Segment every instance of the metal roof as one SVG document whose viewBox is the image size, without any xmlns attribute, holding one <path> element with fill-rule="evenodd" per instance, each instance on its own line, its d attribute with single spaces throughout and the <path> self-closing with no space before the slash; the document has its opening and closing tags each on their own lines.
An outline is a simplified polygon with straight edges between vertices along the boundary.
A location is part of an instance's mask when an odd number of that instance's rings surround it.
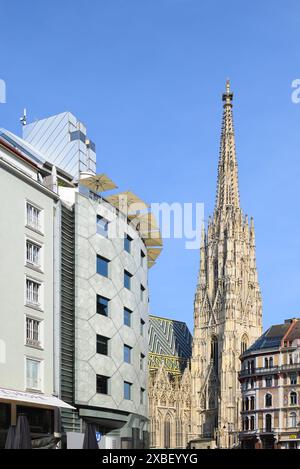
<svg viewBox="0 0 300 469">
<path fill-rule="evenodd" d="M 36 150 L 33 146 L 21 138 L 6 130 L 7 129 L 0 128 L 0 137 L 19 151 L 25 156 L 30 159 L 35 163 L 39 165 L 43 165 L 46 161 L 42 154 Z"/>
</svg>

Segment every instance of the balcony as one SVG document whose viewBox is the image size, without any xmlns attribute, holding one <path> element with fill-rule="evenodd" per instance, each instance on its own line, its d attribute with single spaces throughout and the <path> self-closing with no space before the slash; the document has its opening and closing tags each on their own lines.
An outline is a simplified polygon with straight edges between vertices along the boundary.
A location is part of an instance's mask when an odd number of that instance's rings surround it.
<svg viewBox="0 0 300 469">
<path fill-rule="evenodd" d="M 293 364 L 289 364 L 278 366 L 268 367 L 264 367 L 248 369 L 249 368 L 240 371 L 239 373 L 239 377 L 242 378 L 255 375 L 262 375 L 275 374 L 280 372 L 289 371 L 295 371 L 300 370 L 300 363 L 295 363 Z"/>
<path fill-rule="evenodd" d="M 40 341 L 38 340 L 33 339 L 29 338 L 26 338 L 26 345 L 27 345 L 38 348 L 42 348 L 41 345 Z"/>
</svg>

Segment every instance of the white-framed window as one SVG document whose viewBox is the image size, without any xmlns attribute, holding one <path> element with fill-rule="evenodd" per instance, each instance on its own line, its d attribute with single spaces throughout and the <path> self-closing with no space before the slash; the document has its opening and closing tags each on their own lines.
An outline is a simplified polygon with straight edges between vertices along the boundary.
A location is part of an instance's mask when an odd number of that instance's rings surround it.
<svg viewBox="0 0 300 469">
<path fill-rule="evenodd" d="M 41 365 L 41 361 L 33 358 L 28 358 L 27 356 L 26 361 L 26 389 L 38 390 L 41 391 L 42 389 L 42 380 L 41 378 L 42 374 Z"/>
<path fill-rule="evenodd" d="M 29 239 L 26 239 L 26 263 L 30 264 L 36 267 L 40 267 L 42 262 L 42 257 L 41 253 L 42 253 L 42 246 Z"/>
<path fill-rule="evenodd" d="M 41 231 L 42 231 L 42 210 L 34 205 L 30 202 L 26 202 L 26 224 L 30 227 L 36 230 Z"/>
<path fill-rule="evenodd" d="M 297 425 L 297 416 L 296 412 L 291 412 L 289 415 L 289 427 L 291 427 L 295 428 Z"/>
<path fill-rule="evenodd" d="M 41 321 L 30 317 L 26 317 L 26 344 L 38 347 L 41 347 Z"/>
<path fill-rule="evenodd" d="M 35 280 L 28 278 L 26 278 L 26 303 L 32 305 L 36 306 L 41 307 L 42 299 L 41 288 L 42 290 L 42 284 L 39 282 Z"/>
</svg>

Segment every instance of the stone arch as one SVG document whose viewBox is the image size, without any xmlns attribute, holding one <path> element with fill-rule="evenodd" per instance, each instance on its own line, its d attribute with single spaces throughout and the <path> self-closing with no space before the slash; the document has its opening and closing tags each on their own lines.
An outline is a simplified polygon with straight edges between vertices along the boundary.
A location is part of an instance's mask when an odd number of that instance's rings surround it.
<svg viewBox="0 0 300 469">
<path fill-rule="evenodd" d="M 241 354 L 243 354 L 247 349 L 249 345 L 249 341 L 248 337 L 246 333 L 244 333 L 241 338 Z"/>
</svg>

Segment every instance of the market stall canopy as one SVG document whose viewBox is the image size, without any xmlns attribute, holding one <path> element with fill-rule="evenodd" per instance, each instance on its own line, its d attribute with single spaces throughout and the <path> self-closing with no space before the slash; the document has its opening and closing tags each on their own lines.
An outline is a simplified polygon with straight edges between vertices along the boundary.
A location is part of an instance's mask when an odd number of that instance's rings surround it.
<svg viewBox="0 0 300 469">
<path fill-rule="evenodd" d="M 49 395 L 34 393 L 29 393 L 21 391 L 17 391 L 3 388 L 0 388 L 0 401 L 15 401 L 24 403 L 28 403 L 35 404 L 39 406 L 58 408 L 75 409 L 74 407 L 57 398 L 53 396 Z"/>
<path fill-rule="evenodd" d="M 123 192 L 108 196 L 106 199 L 110 204 L 117 208 L 124 213 L 128 214 L 132 214 L 149 208 L 149 205 L 147 204 L 135 194 L 130 191 Z"/>
<path fill-rule="evenodd" d="M 102 173 L 102 174 L 95 175 L 87 177 L 81 177 L 79 181 L 82 185 L 86 186 L 86 187 L 94 192 L 100 192 L 100 193 L 117 188 L 118 187 L 106 174 Z"/>
</svg>

